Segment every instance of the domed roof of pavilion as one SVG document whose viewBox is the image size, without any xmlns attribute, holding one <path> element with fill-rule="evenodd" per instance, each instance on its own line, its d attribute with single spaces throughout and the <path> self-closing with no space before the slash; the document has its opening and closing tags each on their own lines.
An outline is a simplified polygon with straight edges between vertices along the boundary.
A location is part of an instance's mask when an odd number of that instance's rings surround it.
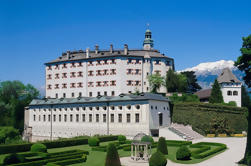
<svg viewBox="0 0 251 166">
<path fill-rule="evenodd" d="M 134 143 L 142 143 L 151 144 L 152 143 L 151 139 L 152 141 L 152 138 L 144 133 L 139 133 L 135 136 L 134 137 L 132 141 Z"/>
</svg>

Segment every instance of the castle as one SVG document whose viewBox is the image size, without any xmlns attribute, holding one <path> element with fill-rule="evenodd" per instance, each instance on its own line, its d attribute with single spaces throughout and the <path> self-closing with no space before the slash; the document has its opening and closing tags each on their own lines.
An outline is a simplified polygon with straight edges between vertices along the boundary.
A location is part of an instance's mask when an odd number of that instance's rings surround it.
<svg viewBox="0 0 251 166">
<path fill-rule="evenodd" d="M 122 134 L 131 137 L 140 132 L 150 135 L 158 136 L 159 132 L 159 128 L 169 126 L 171 122 L 169 100 L 164 96 L 149 93 L 150 87 L 147 77 L 152 74 L 159 74 L 164 77 L 167 71 L 174 68 L 174 60 L 162 54 L 157 50 L 153 48 L 152 32 L 148 29 L 145 33 L 145 39 L 143 43 L 143 49 L 136 49 L 132 50 L 125 44 L 124 49 L 116 50 L 111 45 L 109 50 L 102 50 L 96 45 L 94 51 L 88 48 L 84 51 L 68 51 L 61 56 L 54 60 L 45 64 L 46 76 L 46 99 L 34 99 L 25 110 L 24 135 L 25 139 L 31 141 L 45 140 L 61 138 L 66 138 L 83 135 L 108 134 Z M 159 93 L 166 93 L 165 87 L 159 89 Z M 133 95 L 136 91 L 139 95 Z"/>
</svg>

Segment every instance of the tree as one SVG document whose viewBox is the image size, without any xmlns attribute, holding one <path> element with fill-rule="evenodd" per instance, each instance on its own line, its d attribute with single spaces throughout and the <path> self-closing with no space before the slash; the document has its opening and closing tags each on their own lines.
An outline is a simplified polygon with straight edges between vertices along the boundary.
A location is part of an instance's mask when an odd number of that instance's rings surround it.
<svg viewBox="0 0 251 166">
<path fill-rule="evenodd" d="M 107 148 L 107 152 L 105 166 L 121 166 L 121 165 L 118 153 L 116 148 L 114 144 L 112 143 L 110 143 Z"/>
<path fill-rule="evenodd" d="M 210 98 L 209 97 L 209 102 L 212 103 L 221 103 L 225 102 L 223 100 L 223 98 L 220 86 L 216 78 L 215 81 L 216 82 L 214 82 Z"/>
<path fill-rule="evenodd" d="M 166 158 L 165 157 L 161 152 L 158 151 L 154 153 L 150 158 L 149 162 L 149 166 L 166 166 L 167 162 Z"/>
<path fill-rule="evenodd" d="M 164 154 L 168 154 L 167 146 L 166 141 L 164 137 L 160 137 L 158 142 L 157 151 L 158 151 Z"/>
<path fill-rule="evenodd" d="M 191 93 L 197 92 L 198 90 L 202 89 L 200 85 L 197 83 L 197 79 L 194 71 L 184 71 L 186 72 L 181 72 L 181 74 L 185 75 L 187 79 L 187 85 L 188 83 L 187 88 L 188 92 Z"/>
<path fill-rule="evenodd" d="M 245 87 L 246 86 L 242 86 L 241 89 L 241 103 L 242 107 L 245 107 L 250 108 L 251 106 L 251 101 L 250 96 L 249 96 Z"/>
<path fill-rule="evenodd" d="M 22 82 L 18 81 L 5 81 L 0 83 L 0 116 L 1 120 L 0 122 L 0 126 L 12 126 L 16 128 L 22 133 L 24 121 L 24 107 L 26 107 L 31 101 L 33 99 L 39 96 L 39 94 L 38 90 L 33 87 L 33 86 L 29 84 L 25 85 Z"/>
<path fill-rule="evenodd" d="M 166 75 L 165 81 L 165 85 L 168 92 L 186 92 L 187 90 L 187 85 L 188 87 L 187 80 L 187 79 L 185 75 L 181 74 L 175 73 L 173 70 L 169 69 Z"/>
<path fill-rule="evenodd" d="M 157 93 L 157 92 L 160 88 L 163 84 L 164 86 L 164 78 L 160 76 L 162 75 L 158 74 L 153 74 L 149 76 L 148 75 L 149 84 L 150 82 L 151 92 L 153 93 Z"/>
<path fill-rule="evenodd" d="M 239 70 L 244 71 L 245 75 L 243 78 L 243 79 L 248 87 L 251 87 L 251 35 L 247 36 L 249 37 L 244 37 L 242 38 L 243 42 L 242 47 L 240 50 L 242 55 L 238 57 L 237 61 L 235 62 L 235 66 L 237 66 Z"/>
</svg>

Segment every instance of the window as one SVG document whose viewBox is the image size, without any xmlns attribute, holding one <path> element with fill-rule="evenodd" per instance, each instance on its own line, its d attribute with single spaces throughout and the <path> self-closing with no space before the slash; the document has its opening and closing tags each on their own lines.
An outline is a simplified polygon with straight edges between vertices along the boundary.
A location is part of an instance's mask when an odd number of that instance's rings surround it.
<svg viewBox="0 0 251 166">
<path fill-rule="evenodd" d="M 41 115 L 39 115 L 39 121 L 41 121 Z"/>
<path fill-rule="evenodd" d="M 106 69 L 105 68 L 103 76 L 104 75 L 108 75 L 108 70 Z"/>
<path fill-rule="evenodd" d="M 100 92 L 97 92 L 97 96 L 100 96 Z"/>
<path fill-rule="evenodd" d="M 115 92 L 113 90 L 111 93 L 112 96 L 115 96 Z"/>
<path fill-rule="evenodd" d="M 108 108 L 105 106 L 103 106 L 103 109 L 106 110 Z"/>
<path fill-rule="evenodd" d="M 121 123 L 122 123 L 122 114 L 118 114 L 118 122 Z"/>
<path fill-rule="evenodd" d="M 59 115 L 59 122 L 61 122 L 61 115 Z"/>
<path fill-rule="evenodd" d="M 74 61 L 72 64 L 71 62 L 71 67 L 76 67 Z"/>
<path fill-rule="evenodd" d="M 128 86 L 132 85 L 132 81 L 131 80 L 127 80 L 127 84 Z"/>
<path fill-rule="evenodd" d="M 107 92 L 105 90 L 104 95 L 105 96 L 107 96 Z"/>
<path fill-rule="evenodd" d="M 99 110 L 99 107 L 97 105 L 96 110 Z"/>
<path fill-rule="evenodd" d="M 131 122 L 131 118 L 130 114 L 128 114 L 126 115 L 127 119 L 127 123 L 130 123 Z"/>
<path fill-rule="evenodd" d="M 135 73 L 136 75 L 140 74 L 139 71 L 141 70 L 137 69 L 136 68 Z"/>
<path fill-rule="evenodd" d="M 112 86 L 116 86 L 116 81 L 112 80 L 114 81 L 110 81 L 111 85 Z"/>
<path fill-rule="evenodd" d="M 59 79 L 59 73 L 56 73 L 55 75 L 55 79 Z"/>
<path fill-rule="evenodd" d="M 138 86 L 140 85 L 140 81 L 134 81 L 136 82 L 135 85 Z"/>
<path fill-rule="evenodd" d="M 71 84 L 70 88 L 75 88 L 75 83 L 71 83 L 70 86 Z"/>
<path fill-rule="evenodd" d="M 88 71 L 88 76 L 93 76 L 93 71 Z"/>
<path fill-rule="evenodd" d="M 74 121 L 73 120 L 73 116 L 74 115 L 70 114 L 70 122 Z"/>
<path fill-rule="evenodd" d="M 140 110 L 138 109 L 140 109 L 140 105 L 136 105 L 136 107 L 135 105 L 136 109 Z"/>
<path fill-rule="evenodd" d="M 96 114 L 96 122 L 99 122 L 99 114 Z"/>
<path fill-rule="evenodd" d="M 67 122 L 67 115 L 65 113 L 64 117 L 64 121 Z"/>
<path fill-rule="evenodd" d="M 83 77 L 83 72 L 78 72 L 78 77 Z"/>
<path fill-rule="evenodd" d="M 106 114 L 103 114 L 103 121 L 105 124 L 106 120 Z"/>
<path fill-rule="evenodd" d="M 46 119 L 46 115 L 43 115 L 43 120 L 45 123 Z"/>
<path fill-rule="evenodd" d="M 56 119 L 56 115 L 53 115 L 53 120 L 55 123 Z"/>
<path fill-rule="evenodd" d="M 76 114 L 76 122 L 79 122 L 79 114 Z"/>
<path fill-rule="evenodd" d="M 71 73 L 70 78 L 72 78 L 76 77 L 75 72 L 71 72 L 70 75 Z"/>
<path fill-rule="evenodd" d="M 47 84 L 47 89 L 52 89 L 50 83 L 48 86 Z"/>
<path fill-rule="evenodd" d="M 103 81 L 103 86 L 109 86 L 108 83 L 108 81 Z"/>
<path fill-rule="evenodd" d="M 157 106 L 155 106 L 155 109 L 157 109 Z"/>
<path fill-rule="evenodd" d="M 82 108 L 85 112 L 86 108 L 86 107 L 82 107 Z"/>
<path fill-rule="evenodd" d="M 114 121 L 114 114 L 111 114 L 111 123 L 115 122 Z"/>
<path fill-rule="evenodd" d="M 47 76 L 47 80 L 48 80 L 52 79 L 51 74 L 48 74 Z"/>
<path fill-rule="evenodd" d="M 51 119 L 51 116 L 49 114 L 48 116 L 48 120 L 50 123 Z"/>
<path fill-rule="evenodd" d="M 111 69 L 111 75 L 115 75 L 116 73 L 116 69 Z"/>
<path fill-rule="evenodd" d="M 93 82 L 88 82 L 88 87 L 93 87 L 93 85 L 94 87 Z"/>
<path fill-rule="evenodd" d="M 104 60 L 104 64 L 108 64 L 108 60 Z"/>
<path fill-rule="evenodd" d="M 127 108 L 129 111 L 131 109 L 131 105 L 128 105 Z"/>
<path fill-rule="evenodd" d="M 92 92 L 89 92 L 89 97 L 92 97 Z"/>
<path fill-rule="evenodd" d="M 122 106 L 119 106 L 119 109 L 122 110 Z"/>
<path fill-rule="evenodd" d="M 132 59 L 128 59 L 127 62 L 128 64 L 132 63 Z"/>
<path fill-rule="evenodd" d="M 65 64 L 67 63 L 63 64 L 62 68 L 67 68 L 67 64 Z"/>
<path fill-rule="evenodd" d="M 59 89 L 59 84 L 55 84 L 55 89 Z"/>
<path fill-rule="evenodd" d="M 85 122 L 85 114 L 82 114 L 82 122 Z"/>
<path fill-rule="evenodd" d="M 92 111 L 92 107 L 88 107 L 90 108 L 88 109 Z"/>
<path fill-rule="evenodd" d="M 67 88 L 67 84 L 65 83 L 63 83 L 62 86 L 63 89 Z"/>
<path fill-rule="evenodd" d="M 160 65 L 160 60 L 156 60 L 155 63 L 156 65 Z"/>
<path fill-rule="evenodd" d="M 82 67 L 83 66 L 81 61 L 80 63 L 79 61 L 78 66 L 78 67 Z"/>
<path fill-rule="evenodd" d="M 227 91 L 227 95 L 230 96 L 232 96 L 232 91 Z"/>
<path fill-rule="evenodd" d="M 100 87 L 101 85 L 101 81 L 97 81 L 96 84 L 97 87 Z"/>
<path fill-rule="evenodd" d="M 63 92 L 63 98 L 67 97 L 66 96 L 65 92 L 64 94 Z"/>
<path fill-rule="evenodd" d="M 72 93 L 72 97 L 74 97 L 74 93 Z"/>
<path fill-rule="evenodd" d="M 127 74 L 132 74 L 132 69 L 127 69 Z"/>
<path fill-rule="evenodd" d="M 110 107 L 112 111 L 113 110 L 116 108 L 113 106 Z"/>
<path fill-rule="evenodd" d="M 88 66 L 90 66 L 94 64 L 92 63 L 94 62 L 90 61 L 88 62 Z"/>
<path fill-rule="evenodd" d="M 137 112 L 135 115 L 135 122 L 138 123 L 139 123 L 139 114 Z"/>
<path fill-rule="evenodd" d="M 33 115 L 33 121 L 36 121 L 36 115 Z"/>
<path fill-rule="evenodd" d="M 111 64 L 116 64 L 115 59 L 112 59 L 111 62 Z"/>
<path fill-rule="evenodd" d="M 92 122 L 92 114 L 89 114 L 89 122 Z"/>
<path fill-rule="evenodd" d="M 234 91 L 233 94 L 235 96 L 239 95 L 238 94 L 238 91 Z"/>
<path fill-rule="evenodd" d="M 101 70 L 97 70 L 96 73 L 97 71 L 96 76 L 100 76 L 101 74 Z"/>
<path fill-rule="evenodd" d="M 55 97 L 56 98 L 58 98 L 58 94 L 56 92 Z"/>
</svg>

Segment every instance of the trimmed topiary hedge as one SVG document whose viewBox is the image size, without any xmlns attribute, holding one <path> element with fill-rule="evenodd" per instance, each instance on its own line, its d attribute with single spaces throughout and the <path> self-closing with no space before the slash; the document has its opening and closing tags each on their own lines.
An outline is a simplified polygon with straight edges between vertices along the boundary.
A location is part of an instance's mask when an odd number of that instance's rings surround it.
<svg viewBox="0 0 251 166">
<path fill-rule="evenodd" d="M 164 137 L 160 137 L 158 142 L 157 151 L 158 151 L 164 154 L 168 154 L 168 151 L 166 141 Z"/>
<path fill-rule="evenodd" d="M 172 122 L 187 125 L 191 125 L 194 130 L 203 135 L 206 135 L 210 131 L 212 126 L 211 125 L 212 122 L 219 117 L 226 119 L 228 126 L 229 130 L 233 132 L 234 133 L 240 133 L 243 131 L 247 131 L 247 110 L 246 108 L 242 108 L 222 105 L 220 104 L 198 103 L 195 103 L 186 102 L 182 103 L 175 103 L 174 106 L 172 113 Z M 200 119 L 200 121 L 197 120 Z"/>
<path fill-rule="evenodd" d="M 40 142 L 43 143 L 48 149 L 52 148 L 56 148 L 72 146 L 88 144 L 88 138 L 72 138 L 68 139 L 64 139 L 60 140 L 48 141 Z M 33 143 L 27 143 L 23 144 L 14 144 L 4 145 L 0 145 L 0 154 L 6 154 L 11 153 L 24 152 L 29 151 Z M 100 136 L 98 137 L 101 143 L 102 142 L 113 141 L 118 139 L 118 136 L 112 136 L 108 135 L 110 136 Z"/>
<path fill-rule="evenodd" d="M 167 140 L 166 142 L 167 146 L 180 146 L 191 145 L 192 143 L 192 141 L 183 141 L 171 140 Z"/>
<path fill-rule="evenodd" d="M 90 147 L 95 146 L 99 146 L 100 140 L 96 137 L 92 137 L 88 139 L 88 142 L 89 146 L 92 146 Z"/>
<path fill-rule="evenodd" d="M 46 153 L 47 151 L 47 147 L 43 144 L 39 143 L 35 143 L 37 144 L 33 144 L 31 147 L 31 150 L 29 151 L 34 152 L 41 152 Z"/>
<path fill-rule="evenodd" d="M 126 136 L 123 135 L 119 135 L 118 138 L 118 140 L 120 144 L 124 144 L 126 140 Z"/>
<path fill-rule="evenodd" d="M 149 162 L 149 166 L 166 166 L 167 162 L 166 158 L 165 157 L 161 152 L 158 151 L 154 153 L 150 158 Z"/>
<path fill-rule="evenodd" d="M 107 146 L 98 146 L 96 147 L 92 147 L 92 151 L 97 151 L 106 152 L 107 150 Z"/>
<path fill-rule="evenodd" d="M 112 143 L 110 143 L 107 148 L 107 153 L 106 157 L 105 166 L 121 166 L 120 159 L 116 148 L 114 144 Z"/>
<path fill-rule="evenodd" d="M 179 160 L 190 160 L 191 154 L 190 150 L 185 146 L 182 146 L 177 150 L 176 155 L 176 159 Z"/>
<path fill-rule="evenodd" d="M 23 160 L 21 159 L 20 158 L 17 154 L 13 153 L 14 154 L 10 154 L 6 156 L 5 157 L 3 161 L 4 166 L 5 165 L 9 165 L 12 164 L 19 163 Z"/>
</svg>

